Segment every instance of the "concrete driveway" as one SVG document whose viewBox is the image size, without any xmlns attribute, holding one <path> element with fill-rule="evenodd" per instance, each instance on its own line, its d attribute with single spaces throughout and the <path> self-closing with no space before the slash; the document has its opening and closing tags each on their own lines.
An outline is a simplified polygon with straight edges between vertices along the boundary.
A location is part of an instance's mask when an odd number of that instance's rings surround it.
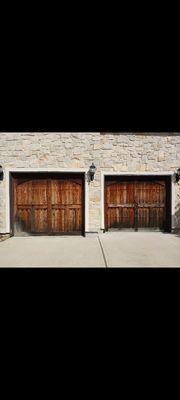
<svg viewBox="0 0 180 400">
<path fill-rule="evenodd" d="M 64 237 L 13 237 L 3 242 L 0 242 L 0 267 L 99 267 L 166 267 L 180 267 L 180 237 L 173 234 L 166 234 L 154 232 L 112 232 L 110 233 L 100 234 L 99 236 L 79 237 L 76 236 L 72 237 L 68 236 Z"/>
<path fill-rule="evenodd" d="M 115 232 L 107 233 L 102 236 L 102 241 L 106 259 L 109 266 L 132 267 L 180 267 L 180 236 L 173 234 L 166 234 L 158 232 L 142 232 Z"/>
</svg>

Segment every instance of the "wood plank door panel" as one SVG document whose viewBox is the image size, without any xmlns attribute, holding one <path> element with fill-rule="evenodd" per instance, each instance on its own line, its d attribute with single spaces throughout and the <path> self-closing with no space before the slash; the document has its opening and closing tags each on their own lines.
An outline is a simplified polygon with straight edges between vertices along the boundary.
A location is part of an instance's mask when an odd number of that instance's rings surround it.
<svg viewBox="0 0 180 400">
<path fill-rule="evenodd" d="M 51 199 L 52 213 L 52 229 L 54 233 L 59 232 L 63 233 L 64 232 L 82 232 L 82 220 L 83 200 L 82 179 L 60 179 L 58 180 L 51 180 L 51 187 L 52 195 Z"/>
<path fill-rule="evenodd" d="M 166 191 L 165 182 L 161 181 L 157 182 L 136 182 L 134 186 L 135 187 L 134 194 L 134 199 L 138 206 L 138 213 L 137 217 L 138 219 L 137 224 L 138 222 L 138 228 L 147 228 L 162 229 L 164 225 L 165 221 L 165 203 Z"/>
<path fill-rule="evenodd" d="M 106 203 L 105 207 L 106 213 L 107 228 L 119 229 L 126 228 L 134 227 L 134 203 L 133 184 L 124 182 L 122 183 L 115 182 L 111 182 L 106 184 Z"/>
<path fill-rule="evenodd" d="M 48 233 L 48 180 L 46 179 L 37 179 L 32 181 L 32 198 L 31 219 L 31 232 L 34 233 Z"/>
<path fill-rule="evenodd" d="M 62 232 L 66 232 L 66 221 L 65 223 L 66 217 L 65 212 L 65 208 L 61 207 L 57 208 L 53 208 L 52 211 L 52 232 L 55 233 Z"/>
<path fill-rule="evenodd" d="M 37 178 L 28 177 L 24 179 L 18 178 L 14 178 L 14 187 L 13 191 L 14 195 L 14 202 L 13 206 L 14 212 L 14 233 L 42 234 L 75 233 L 83 233 L 84 220 L 83 222 L 84 213 L 83 208 L 84 204 L 83 189 L 83 178 L 62 177 L 64 176 L 52 177 L 50 176 L 43 179 L 43 177 Z"/>
<path fill-rule="evenodd" d="M 131 228 L 136 230 L 140 228 L 164 229 L 166 224 L 166 183 L 162 180 L 157 181 L 155 180 L 132 180 L 123 181 L 110 179 L 105 182 L 105 219 L 106 229 L 120 229 Z"/>
<path fill-rule="evenodd" d="M 38 232 L 42 233 L 46 233 L 48 229 L 47 218 L 47 211 L 48 207 L 47 200 L 47 180 L 32 180 L 27 178 L 27 180 L 22 180 L 20 179 L 16 180 L 14 194 L 15 192 L 14 207 L 14 216 L 15 222 L 14 224 L 15 232 L 19 232 L 34 233 Z"/>
<path fill-rule="evenodd" d="M 31 181 L 27 181 L 23 179 L 19 179 L 21 180 L 16 180 L 14 184 L 15 185 L 14 194 L 14 229 L 15 233 L 24 232 L 29 232 L 31 229 L 31 215 L 32 193 L 32 183 Z"/>
</svg>

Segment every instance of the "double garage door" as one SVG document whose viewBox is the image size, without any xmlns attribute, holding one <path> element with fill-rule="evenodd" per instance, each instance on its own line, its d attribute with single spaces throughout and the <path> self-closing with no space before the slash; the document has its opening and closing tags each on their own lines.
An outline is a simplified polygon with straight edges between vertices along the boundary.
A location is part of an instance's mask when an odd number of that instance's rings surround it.
<svg viewBox="0 0 180 400">
<path fill-rule="evenodd" d="M 85 234 L 85 202 L 84 183 L 85 179 L 84 174 L 38 174 L 33 173 L 19 174 L 12 174 L 11 197 L 11 230 L 15 235 L 32 234 Z M 130 177 L 107 176 L 105 180 L 105 230 L 119 229 L 156 229 L 166 231 L 171 231 L 171 182 L 169 177 L 156 176 L 156 177 Z"/>
<path fill-rule="evenodd" d="M 105 226 L 106 230 L 115 229 L 132 229 L 136 230 L 141 229 L 171 231 L 171 182 L 169 177 L 156 176 L 146 177 L 118 177 L 113 176 L 109 177 L 106 177 L 105 184 Z"/>
<path fill-rule="evenodd" d="M 12 214 L 13 230 L 15 235 L 28 234 L 84 234 L 84 176 L 80 174 L 54 175 L 34 174 L 25 174 L 23 175 L 17 175 L 13 176 L 13 185 L 12 183 L 13 193 L 13 210 Z"/>
</svg>

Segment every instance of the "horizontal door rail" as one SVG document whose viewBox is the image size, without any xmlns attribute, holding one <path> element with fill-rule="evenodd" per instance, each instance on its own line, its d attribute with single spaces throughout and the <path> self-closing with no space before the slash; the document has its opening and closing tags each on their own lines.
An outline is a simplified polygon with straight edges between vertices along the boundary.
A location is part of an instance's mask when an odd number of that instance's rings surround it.
<svg viewBox="0 0 180 400">
<path fill-rule="evenodd" d="M 81 209 L 81 206 L 83 205 L 75 205 L 69 204 L 67 205 L 51 205 L 51 208 L 54 209 L 68 209 L 66 208 L 73 209 Z"/>
<path fill-rule="evenodd" d="M 157 203 L 153 203 L 149 204 L 151 203 L 133 204 L 135 203 L 129 204 L 129 203 L 127 204 L 108 204 L 107 207 L 110 208 L 132 208 L 136 207 L 141 208 L 160 208 L 165 207 L 165 204 L 163 203 L 161 204 Z"/>
</svg>

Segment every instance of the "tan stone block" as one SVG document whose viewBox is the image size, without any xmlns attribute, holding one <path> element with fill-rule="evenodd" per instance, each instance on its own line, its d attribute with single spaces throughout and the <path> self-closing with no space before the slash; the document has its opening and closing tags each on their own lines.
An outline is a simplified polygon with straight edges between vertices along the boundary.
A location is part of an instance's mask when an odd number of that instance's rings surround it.
<svg viewBox="0 0 180 400">
<path fill-rule="evenodd" d="M 147 167 L 147 165 L 145 164 L 141 164 L 139 170 L 142 171 L 146 171 Z"/>
<path fill-rule="evenodd" d="M 160 150 L 162 151 L 159 151 L 158 156 L 158 161 L 164 161 L 165 160 L 165 156 L 164 151 Z"/>
<path fill-rule="evenodd" d="M 99 151 L 102 147 L 101 143 L 97 143 L 96 145 L 95 143 L 93 147 L 95 151 L 96 150 L 98 149 Z"/>
</svg>

